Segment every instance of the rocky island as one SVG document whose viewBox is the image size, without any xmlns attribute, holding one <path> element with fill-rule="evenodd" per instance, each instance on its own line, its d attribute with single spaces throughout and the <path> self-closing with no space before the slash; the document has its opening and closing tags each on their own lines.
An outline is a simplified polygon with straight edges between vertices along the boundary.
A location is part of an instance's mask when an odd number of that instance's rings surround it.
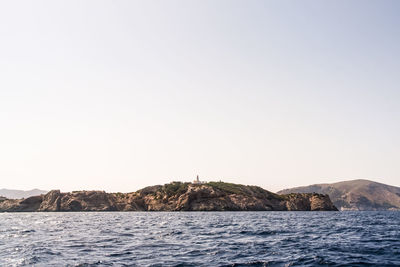
<svg viewBox="0 0 400 267">
<path fill-rule="evenodd" d="M 147 187 L 132 193 L 107 193 L 103 191 L 76 191 L 63 193 L 58 190 L 53 190 L 48 193 L 23 199 L 14 199 L 0 198 L 0 212 L 73 211 L 337 211 L 328 195 L 316 193 L 294 193 L 277 195 L 260 187 L 220 182 L 211 182 L 199 184 L 191 183 L 173 182 L 168 184 Z"/>
</svg>

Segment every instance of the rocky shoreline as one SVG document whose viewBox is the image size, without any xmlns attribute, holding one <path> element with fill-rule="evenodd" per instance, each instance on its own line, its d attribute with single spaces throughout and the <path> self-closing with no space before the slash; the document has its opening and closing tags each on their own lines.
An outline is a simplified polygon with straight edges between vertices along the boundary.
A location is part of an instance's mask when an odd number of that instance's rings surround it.
<svg viewBox="0 0 400 267">
<path fill-rule="evenodd" d="M 167 184 L 147 187 L 132 193 L 107 193 L 103 191 L 76 191 L 64 193 L 57 190 L 53 190 L 44 195 L 34 196 L 24 199 L 0 199 L 0 212 L 48 212 L 71 211 L 337 211 L 328 195 L 313 193 L 295 193 L 279 195 L 255 186 L 250 186 L 219 182 L 211 182 L 203 184 L 174 182 Z"/>
</svg>

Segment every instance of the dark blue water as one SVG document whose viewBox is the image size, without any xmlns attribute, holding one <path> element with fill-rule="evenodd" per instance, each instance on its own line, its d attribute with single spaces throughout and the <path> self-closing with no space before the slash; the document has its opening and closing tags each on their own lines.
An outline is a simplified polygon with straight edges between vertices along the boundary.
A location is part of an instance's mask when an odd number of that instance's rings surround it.
<svg viewBox="0 0 400 267">
<path fill-rule="evenodd" d="M 164 212 L 120 212 L 107 213 L 0 213 L 0 266 L 310 266 L 329 265 L 336 266 L 353 265 L 400 266 L 400 212 L 182 212 L 178 213 Z"/>
</svg>

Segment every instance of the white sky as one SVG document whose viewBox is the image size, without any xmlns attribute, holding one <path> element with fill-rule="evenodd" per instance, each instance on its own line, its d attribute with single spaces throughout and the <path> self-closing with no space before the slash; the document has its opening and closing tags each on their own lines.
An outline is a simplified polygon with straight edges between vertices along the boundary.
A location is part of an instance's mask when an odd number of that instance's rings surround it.
<svg viewBox="0 0 400 267">
<path fill-rule="evenodd" d="M 70 190 L 91 189 L 127 192 L 149 185 L 166 183 L 172 180 L 192 181 L 197 174 L 204 179 L 258 185 L 272 191 L 294 186 L 361 178 L 400 186 L 400 116 L 400 49 L 400 35 L 399 2 L 393 1 L 103 1 L 50 1 L 1 1 L 0 6 L 0 188 L 27 189 L 33 188 Z"/>
</svg>

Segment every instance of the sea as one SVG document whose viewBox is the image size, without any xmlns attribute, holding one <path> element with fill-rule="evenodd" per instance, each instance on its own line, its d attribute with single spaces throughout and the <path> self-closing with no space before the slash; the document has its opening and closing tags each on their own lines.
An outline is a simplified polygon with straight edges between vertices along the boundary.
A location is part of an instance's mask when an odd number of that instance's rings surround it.
<svg viewBox="0 0 400 267">
<path fill-rule="evenodd" d="M 371 212 L 349 212 L 84 212 L 52 213 L 0 213 L 0 266 L 326 266 L 400 266 L 400 212 L 393 211 Z"/>
</svg>

